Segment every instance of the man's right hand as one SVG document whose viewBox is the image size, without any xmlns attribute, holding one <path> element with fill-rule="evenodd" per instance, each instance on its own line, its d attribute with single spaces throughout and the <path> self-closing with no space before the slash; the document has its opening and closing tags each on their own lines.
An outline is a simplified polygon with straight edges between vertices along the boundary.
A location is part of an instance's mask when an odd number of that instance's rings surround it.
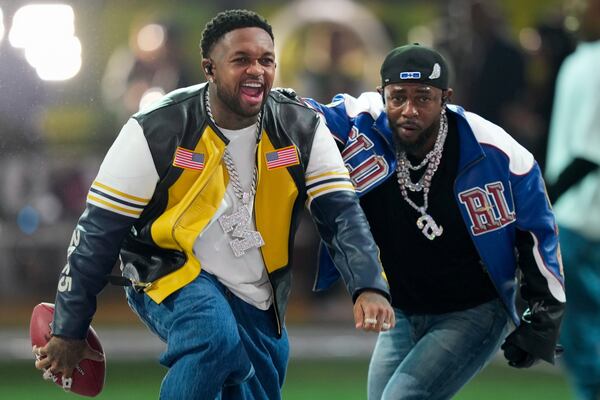
<svg viewBox="0 0 600 400">
<path fill-rule="evenodd" d="M 74 370 L 81 360 L 86 359 L 90 359 L 96 361 L 104 361 L 104 355 L 92 349 L 85 340 L 70 339 L 53 336 L 44 347 L 38 347 L 34 346 L 32 350 L 36 357 L 35 368 L 46 371 L 54 375 L 60 373 L 65 378 L 71 378 Z M 44 375 L 45 378 L 50 375 Z"/>
</svg>

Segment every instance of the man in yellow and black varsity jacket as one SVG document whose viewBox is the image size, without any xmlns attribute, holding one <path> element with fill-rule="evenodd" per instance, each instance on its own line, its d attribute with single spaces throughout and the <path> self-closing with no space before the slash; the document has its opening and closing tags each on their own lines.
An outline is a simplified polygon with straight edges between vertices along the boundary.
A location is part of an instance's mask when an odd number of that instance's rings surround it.
<svg viewBox="0 0 600 400">
<path fill-rule="evenodd" d="M 213 30 L 213 43 L 204 50 L 205 69 L 210 82 L 171 92 L 150 109 L 139 112 L 126 123 L 107 154 L 90 189 L 85 210 L 75 230 L 68 253 L 68 262 L 59 279 L 51 344 L 37 353 L 50 359 L 35 365 L 70 375 L 70 362 L 60 360 L 68 350 L 52 350 L 57 339 L 61 345 L 84 338 L 96 308 L 96 295 L 106 286 L 113 264 L 119 256 L 130 305 L 151 330 L 168 343 L 160 362 L 170 368 L 161 388 L 161 398 L 182 398 L 183 393 L 193 393 L 198 399 L 231 398 L 279 399 L 289 349 L 283 320 L 290 289 L 291 249 L 301 207 L 307 206 L 355 303 L 354 312 L 357 327 L 376 331 L 389 329 L 394 322 L 387 286 L 368 225 L 331 134 L 315 111 L 270 89 L 274 67 L 270 27 L 254 13 L 238 10 L 219 14 L 207 28 L 202 41 L 210 41 Z M 233 81 L 237 97 L 230 97 L 228 83 Z M 238 82 L 230 76 L 239 70 Z M 239 211 L 249 210 L 246 220 Z"/>
</svg>

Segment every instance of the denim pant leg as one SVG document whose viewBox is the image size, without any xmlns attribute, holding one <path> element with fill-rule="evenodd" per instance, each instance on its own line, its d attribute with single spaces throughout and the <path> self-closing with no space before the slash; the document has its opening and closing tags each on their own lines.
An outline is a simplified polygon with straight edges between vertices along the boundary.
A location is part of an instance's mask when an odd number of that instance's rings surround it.
<svg viewBox="0 0 600 400">
<path fill-rule="evenodd" d="M 565 275 L 567 302 L 561 332 L 560 343 L 564 345 L 565 351 L 563 358 L 571 383 L 575 390 L 578 400 L 595 400 L 600 398 L 600 262 L 600 243 L 592 241 L 567 228 L 561 227 L 560 232 L 561 249 Z"/>
<path fill-rule="evenodd" d="M 254 371 L 239 334 L 236 319 L 227 300 L 225 289 L 213 276 L 203 272 L 194 281 L 168 297 L 161 304 L 157 304 L 145 294 L 136 292 L 128 287 L 127 294 L 129 304 L 151 331 L 158 335 L 167 345 L 166 351 L 161 355 L 160 362 L 169 369 L 161 385 L 160 398 L 165 400 L 178 399 L 198 399 L 209 400 L 217 398 L 225 384 L 238 384 L 251 377 Z"/>
<path fill-rule="evenodd" d="M 289 345 L 287 331 L 283 328 L 281 337 L 277 339 L 277 327 L 272 308 L 264 311 L 257 308 L 230 294 L 229 301 L 232 309 L 236 317 L 242 342 L 255 370 L 255 375 L 241 384 L 225 386 L 221 400 L 281 400 L 281 388 L 284 382 L 289 356 Z"/>
<path fill-rule="evenodd" d="M 408 316 L 396 309 L 397 326 L 389 331 L 380 334 L 370 363 L 368 385 L 369 400 L 430 400 L 450 398 L 476 374 L 495 355 L 511 326 L 508 316 L 500 300 L 495 300 L 467 310 L 437 315 L 418 315 Z"/>
</svg>

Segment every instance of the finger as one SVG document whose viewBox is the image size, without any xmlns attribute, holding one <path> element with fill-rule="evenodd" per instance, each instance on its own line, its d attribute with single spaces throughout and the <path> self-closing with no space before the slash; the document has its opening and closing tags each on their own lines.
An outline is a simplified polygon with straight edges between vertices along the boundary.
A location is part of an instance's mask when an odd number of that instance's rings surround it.
<svg viewBox="0 0 600 400">
<path fill-rule="evenodd" d="M 73 374 L 73 371 L 76 369 L 74 368 L 63 368 L 60 372 L 64 379 L 65 378 L 72 378 Z"/>
<path fill-rule="evenodd" d="M 394 328 L 396 324 L 395 312 L 394 312 L 393 308 L 390 307 L 389 314 L 390 312 L 390 317 L 389 321 L 390 321 L 391 328 Z"/>
<path fill-rule="evenodd" d="M 387 331 L 394 327 L 395 323 L 395 318 L 394 313 L 387 309 L 384 309 L 383 318 L 381 325 L 381 331 Z"/>
<path fill-rule="evenodd" d="M 53 374 L 50 369 L 44 369 L 42 376 L 44 380 L 52 380 L 54 383 L 57 379 L 56 375 Z"/>
<path fill-rule="evenodd" d="M 376 327 L 378 323 L 378 319 L 376 311 L 372 310 L 369 306 L 364 308 L 363 329 L 368 330 L 372 330 Z"/>
<path fill-rule="evenodd" d="M 377 316 L 370 316 L 372 312 L 365 312 L 365 316 L 364 320 L 363 329 L 366 331 L 378 331 L 380 328 L 381 323 L 379 321 Z"/>
<path fill-rule="evenodd" d="M 364 324 L 364 311 L 362 307 L 362 303 L 359 299 L 354 306 L 353 310 L 355 323 L 355 327 L 358 329 L 363 328 Z"/>
<path fill-rule="evenodd" d="M 36 360 L 35 365 L 36 368 L 41 370 L 49 368 L 51 365 L 51 364 L 50 360 L 46 357 Z"/>
<path fill-rule="evenodd" d="M 84 359 L 88 359 L 99 362 L 104 361 L 104 354 L 100 352 L 95 350 L 88 346 L 84 351 L 83 357 Z"/>
<path fill-rule="evenodd" d="M 34 345 L 32 348 L 32 353 L 38 358 L 48 355 L 45 347 L 39 347 Z"/>
</svg>

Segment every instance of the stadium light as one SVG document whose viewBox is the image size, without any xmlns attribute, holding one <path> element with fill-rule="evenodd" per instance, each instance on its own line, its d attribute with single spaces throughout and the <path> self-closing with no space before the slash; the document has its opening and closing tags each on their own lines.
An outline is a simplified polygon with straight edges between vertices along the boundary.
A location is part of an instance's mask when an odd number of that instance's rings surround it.
<svg viewBox="0 0 600 400">
<path fill-rule="evenodd" d="M 34 44 L 27 46 L 25 50 L 25 57 L 30 64 L 35 67 L 38 75 L 42 80 L 51 81 L 58 81 L 70 79 L 76 75 L 80 70 L 82 61 L 81 56 L 81 43 L 77 37 L 70 37 L 58 43 L 50 41 L 39 41 Z"/>
<path fill-rule="evenodd" d="M 39 77 L 43 80 L 66 80 L 75 76 L 81 68 L 81 43 L 75 35 L 75 15 L 71 6 L 64 4 L 31 4 L 22 7 L 15 13 L 12 26 L 8 36 L 10 42 L 13 47 L 24 49 L 27 61 L 35 68 Z"/>
</svg>

